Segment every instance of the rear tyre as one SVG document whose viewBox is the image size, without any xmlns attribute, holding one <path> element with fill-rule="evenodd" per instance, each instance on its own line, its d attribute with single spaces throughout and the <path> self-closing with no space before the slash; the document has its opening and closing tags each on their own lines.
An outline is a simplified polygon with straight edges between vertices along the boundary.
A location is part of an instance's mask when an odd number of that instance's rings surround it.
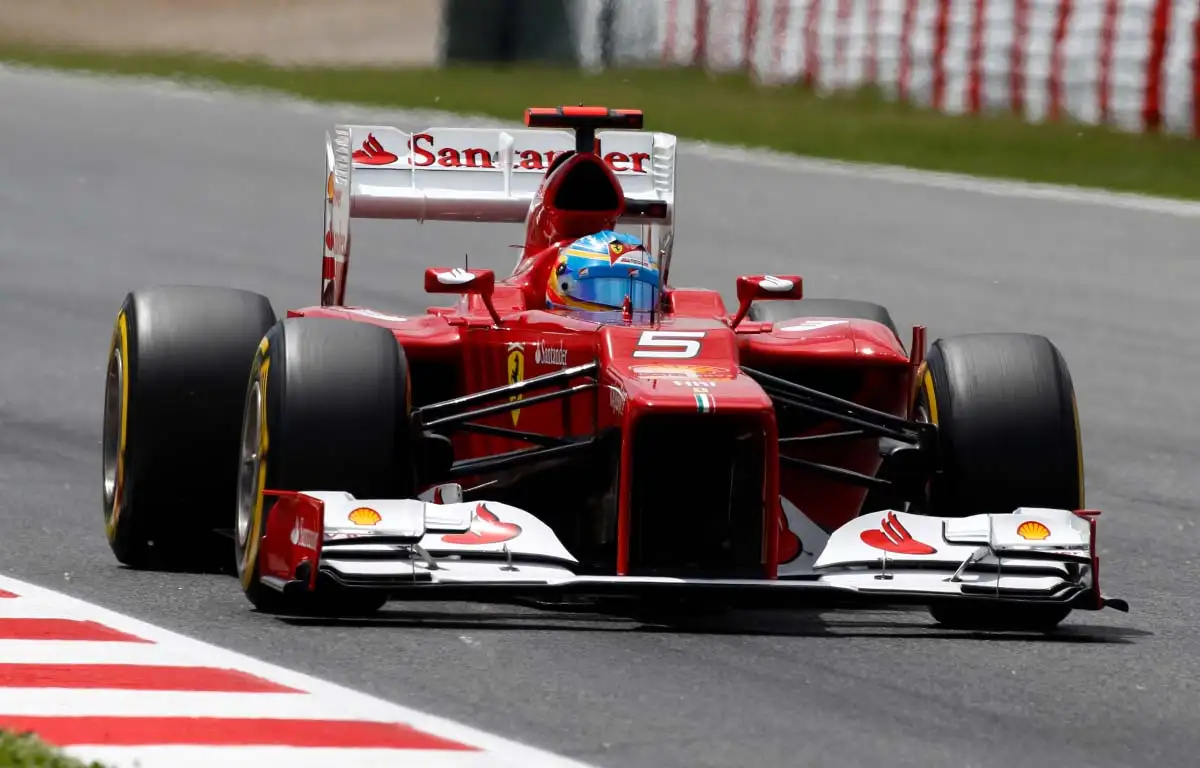
<svg viewBox="0 0 1200 768">
<path fill-rule="evenodd" d="M 165 567 L 210 569 L 229 562 L 215 530 L 228 526 L 228 511 L 234 502 L 238 468 L 234 458 L 238 442 L 247 368 L 261 337 L 277 320 L 267 298 L 247 291 L 215 287 L 170 286 L 129 292 L 118 313 L 108 355 L 102 437 L 104 522 L 107 540 L 119 563 L 136 568 Z"/>
<path fill-rule="evenodd" d="M 245 393 L 235 540 L 237 567 L 244 593 L 258 610 L 270 613 L 359 615 L 377 611 L 387 600 L 376 594 L 340 591 L 327 585 L 300 598 L 289 598 L 259 582 L 258 553 L 271 502 L 264 503 L 263 490 L 343 490 L 359 498 L 412 498 L 415 494 L 414 458 L 409 433 L 409 383 L 406 356 L 391 332 L 375 325 L 322 318 L 291 318 L 281 321 L 264 336 L 254 359 Z"/>
<path fill-rule="evenodd" d="M 943 517 L 1012 513 L 1018 507 L 1046 507 L 1072 510 L 1084 507 L 1084 477 L 1079 423 L 1072 380 L 1064 358 L 1054 344 L 1043 336 L 1020 334 L 979 334 L 940 339 L 931 344 L 916 403 L 917 418 L 938 424 L 941 471 L 930 483 L 926 512 Z M 966 628 L 1052 629 L 1071 612 L 1060 606 L 990 606 L 986 608 L 950 605 L 933 610 L 934 618 L 945 625 Z"/>
<path fill-rule="evenodd" d="M 859 300 L 810 298 L 808 299 L 763 301 L 751 305 L 746 318 L 752 321 L 776 323 L 793 319 L 818 317 L 822 318 L 861 319 L 874 321 L 886 326 L 899 336 L 896 326 L 888 310 L 879 304 Z"/>
</svg>

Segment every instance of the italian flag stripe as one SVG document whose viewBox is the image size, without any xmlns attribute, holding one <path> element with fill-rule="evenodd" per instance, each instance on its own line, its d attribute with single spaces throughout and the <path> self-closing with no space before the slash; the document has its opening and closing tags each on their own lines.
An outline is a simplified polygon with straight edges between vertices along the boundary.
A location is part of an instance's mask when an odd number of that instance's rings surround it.
<svg viewBox="0 0 1200 768">
<path fill-rule="evenodd" d="M 702 413 L 712 413 L 715 409 L 715 405 L 712 397 L 708 394 L 696 393 L 695 395 L 698 411 Z"/>
</svg>

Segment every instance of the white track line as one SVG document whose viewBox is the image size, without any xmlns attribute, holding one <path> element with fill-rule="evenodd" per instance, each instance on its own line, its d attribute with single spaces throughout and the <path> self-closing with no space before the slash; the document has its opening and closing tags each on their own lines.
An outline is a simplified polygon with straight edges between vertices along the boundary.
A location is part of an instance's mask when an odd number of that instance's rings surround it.
<svg viewBox="0 0 1200 768">
<path fill-rule="evenodd" d="M 1034 199 L 1050 202 L 1096 206 L 1188 218 L 1200 218 L 1200 202 L 1072 186 L 1027 182 L 921 170 L 902 166 L 826 160 L 764 149 L 680 140 L 680 152 L 705 159 L 803 175 L 836 176 L 1012 198 Z M 84 83 L 145 90 L 159 97 L 215 101 L 248 100 L 308 114 L 328 115 L 331 120 L 384 123 L 423 129 L 434 123 L 486 127 L 521 125 L 517 122 L 484 116 L 432 110 L 385 109 L 349 103 L 313 102 L 266 89 L 240 88 L 217 82 L 192 81 L 180 82 L 147 76 L 118 76 L 55 71 L 14 64 L 0 64 L 0 77 L 46 77 Z M 632 106 L 643 108 L 653 118 L 653 104 Z"/>
<path fill-rule="evenodd" d="M 107 765 L 132 765 L 135 758 L 140 768 L 273 768 L 279 766 L 290 768 L 425 768 L 430 765 L 439 768 L 495 768 L 495 757 L 484 753 L 441 753 L 433 762 L 427 753 L 419 750 L 307 749 L 300 754 L 295 749 L 266 747 L 155 747 L 135 748 L 89 746 L 64 750 L 69 754 L 91 760 L 98 760 Z"/>
<path fill-rule="evenodd" d="M 90 663 L 198 666 L 237 670 L 303 693 L 240 693 L 0 686 L 0 720 L 30 716 L 149 717 L 206 717 L 304 720 L 342 723 L 347 720 L 393 723 L 479 750 L 471 753 L 450 749 L 318 749 L 299 747 L 118 746 L 70 746 L 70 752 L 89 760 L 102 758 L 111 766 L 221 766 L 227 768 L 244 765 L 330 766 L 420 765 L 424 768 L 473 768 L 483 765 L 537 768 L 588 768 L 583 764 L 469 726 L 392 703 L 206 643 L 35 585 L 0 575 L 0 589 L 17 594 L 17 598 L 0 598 L 0 633 L 13 627 L 13 620 L 51 618 L 89 621 L 150 642 L 0 640 L 0 663 L 37 665 Z M 272 730 L 264 721 L 263 732 Z"/>
<path fill-rule="evenodd" d="M 43 688 L 0 688 L 0 713 L 12 715 L 96 716 L 131 717 L 174 717 L 310 719 L 382 722 L 395 722 L 398 716 L 392 708 L 380 708 L 378 703 L 365 696 L 340 698 L 334 706 L 327 700 L 328 694 L 247 693 Z"/>
<path fill-rule="evenodd" d="M 127 643 L 83 643 L 74 641 L 20 640 L 0 640 L 0 663 L 47 664 L 128 664 L 191 667 L 210 666 L 211 659 L 180 651 L 165 652 L 157 650 L 158 646 Z"/>
<path fill-rule="evenodd" d="M 1071 186 L 985 178 L 962 174 L 928 171 L 892 165 L 857 163 L 812 158 L 767 150 L 743 148 L 698 142 L 681 143 L 684 152 L 709 159 L 799 174 L 817 174 L 909 185 L 996 196 L 1109 207 L 1188 218 L 1200 218 L 1200 202 Z"/>
</svg>

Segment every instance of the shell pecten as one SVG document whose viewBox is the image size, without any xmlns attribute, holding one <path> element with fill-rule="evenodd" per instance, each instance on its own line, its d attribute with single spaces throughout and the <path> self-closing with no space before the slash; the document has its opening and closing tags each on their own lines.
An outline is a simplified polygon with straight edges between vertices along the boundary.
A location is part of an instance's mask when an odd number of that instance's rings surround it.
<svg viewBox="0 0 1200 768">
<path fill-rule="evenodd" d="M 1029 540 L 1042 540 L 1047 539 L 1051 534 L 1051 530 L 1045 525 L 1038 521 L 1028 521 L 1021 524 L 1017 529 L 1017 533 L 1023 538 Z"/>
<path fill-rule="evenodd" d="M 353 524 L 364 526 L 372 526 L 378 524 L 382 519 L 381 515 L 375 510 L 368 507 L 359 507 L 349 513 L 348 518 Z"/>
</svg>

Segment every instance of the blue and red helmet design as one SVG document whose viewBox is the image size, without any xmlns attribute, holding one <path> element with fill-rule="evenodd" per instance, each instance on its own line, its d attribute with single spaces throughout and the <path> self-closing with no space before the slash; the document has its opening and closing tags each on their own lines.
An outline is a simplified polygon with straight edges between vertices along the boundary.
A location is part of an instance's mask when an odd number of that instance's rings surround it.
<svg viewBox="0 0 1200 768">
<path fill-rule="evenodd" d="M 594 311 L 622 310 L 627 296 L 635 313 L 652 310 L 658 298 L 660 274 L 657 260 L 636 236 L 610 230 L 606 230 L 579 239 L 560 250 L 551 275 L 546 295 L 548 308 Z"/>
</svg>

